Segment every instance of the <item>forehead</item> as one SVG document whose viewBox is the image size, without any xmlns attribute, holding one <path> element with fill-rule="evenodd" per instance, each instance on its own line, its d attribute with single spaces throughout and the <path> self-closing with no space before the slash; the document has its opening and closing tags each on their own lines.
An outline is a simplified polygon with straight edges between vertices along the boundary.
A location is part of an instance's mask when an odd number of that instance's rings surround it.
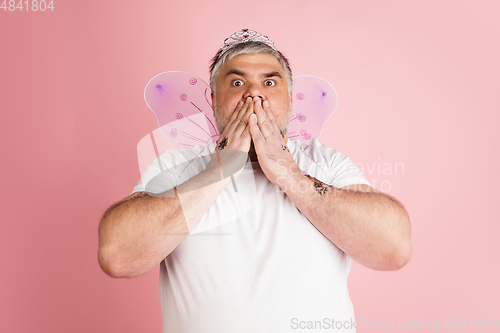
<svg viewBox="0 0 500 333">
<path fill-rule="evenodd" d="M 279 62 L 277 58 L 271 55 L 264 53 L 258 53 L 256 54 L 241 54 L 234 57 L 230 59 L 225 61 L 224 65 L 221 68 L 219 77 L 225 77 L 228 72 L 232 70 L 237 70 L 242 72 L 248 75 L 256 75 L 268 73 L 273 72 L 277 72 L 281 73 L 284 78 L 284 71 Z"/>
</svg>

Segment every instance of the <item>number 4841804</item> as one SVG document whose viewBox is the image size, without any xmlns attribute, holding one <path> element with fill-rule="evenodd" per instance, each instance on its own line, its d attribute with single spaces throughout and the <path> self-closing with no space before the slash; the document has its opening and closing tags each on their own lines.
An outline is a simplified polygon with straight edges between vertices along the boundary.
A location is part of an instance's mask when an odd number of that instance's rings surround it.
<svg viewBox="0 0 500 333">
<path fill-rule="evenodd" d="M 16 4 L 16 0 L 4 0 L 0 8 L 6 11 L 8 10 L 12 12 L 17 10 L 21 11 L 25 10 L 26 11 L 44 11 L 48 10 L 53 11 L 54 9 L 53 0 L 48 3 L 44 0 L 21 0 Z M 31 2 L 31 7 L 30 5 Z"/>
<path fill-rule="evenodd" d="M 473 318 L 460 320 L 457 318 L 448 318 L 444 326 L 450 329 L 461 329 L 459 328 L 469 329 L 467 328 L 474 329 L 472 328 L 481 329 L 498 328 L 497 318 L 492 319 L 486 318 L 476 318 L 475 322 Z"/>
</svg>

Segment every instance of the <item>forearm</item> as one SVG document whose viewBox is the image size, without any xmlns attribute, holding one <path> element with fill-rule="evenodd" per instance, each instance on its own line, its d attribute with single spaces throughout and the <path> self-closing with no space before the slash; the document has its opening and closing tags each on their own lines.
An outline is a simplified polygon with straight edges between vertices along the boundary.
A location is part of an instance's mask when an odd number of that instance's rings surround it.
<svg viewBox="0 0 500 333">
<path fill-rule="evenodd" d="M 99 261 L 104 271 L 112 277 L 131 277 L 143 274 L 155 267 L 179 245 L 215 201 L 218 195 L 230 182 L 229 178 L 221 179 L 217 169 L 216 172 L 205 171 L 176 188 L 164 193 L 160 196 L 143 195 L 147 192 L 141 192 L 139 197 L 130 197 L 110 208 L 103 216 L 99 230 Z"/>
<path fill-rule="evenodd" d="M 102 219 L 99 231 L 99 262 L 104 271 L 114 277 L 128 277 L 140 275 L 155 267 L 177 247 L 213 204 L 221 191 L 242 172 L 247 160 L 251 137 L 245 121 L 253 111 L 252 99 L 248 98 L 245 103 L 239 103 L 220 138 L 209 164 L 203 172 L 161 196 L 145 196 L 137 198 L 129 198 L 109 209 Z"/>
<path fill-rule="evenodd" d="M 281 186 L 297 207 L 320 232 L 344 252 L 360 263 L 368 267 L 379 270 L 394 270 L 403 267 L 409 259 L 411 252 L 410 227 L 408 215 L 402 205 L 396 199 L 372 190 L 365 192 L 354 190 L 338 189 L 307 177 L 295 165 L 291 170 L 291 176 L 281 178 Z"/>
</svg>

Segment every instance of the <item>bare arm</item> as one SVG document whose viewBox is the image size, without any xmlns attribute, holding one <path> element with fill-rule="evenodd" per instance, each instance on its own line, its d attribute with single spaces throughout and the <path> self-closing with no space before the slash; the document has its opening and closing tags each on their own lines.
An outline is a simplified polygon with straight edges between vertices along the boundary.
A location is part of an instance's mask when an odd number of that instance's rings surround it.
<svg viewBox="0 0 500 333">
<path fill-rule="evenodd" d="M 144 192 L 135 193 L 122 201 L 109 208 L 103 216 L 99 229 L 99 245 L 98 256 L 99 262 L 104 272 L 113 277 L 134 277 L 147 272 L 155 267 L 173 251 L 189 233 L 215 201 L 218 195 L 232 180 L 227 176 L 234 173 L 234 178 L 238 177 L 244 166 L 251 139 L 246 122 L 240 120 L 253 112 L 253 104 L 249 102 L 237 107 L 218 143 L 218 148 L 206 170 L 179 186 L 158 196 L 152 196 Z"/>
<path fill-rule="evenodd" d="M 255 114 L 250 117 L 250 129 L 261 168 L 269 180 L 283 189 L 295 205 L 322 234 L 347 254 L 365 266 L 380 270 L 395 270 L 404 266 L 410 258 L 412 249 L 411 243 L 409 218 L 403 206 L 394 198 L 374 191 L 367 185 L 360 184 L 346 187 L 342 189 L 336 189 L 304 174 L 299 168 L 287 148 L 268 104 L 261 106 L 258 101 L 255 107 Z"/>
<path fill-rule="evenodd" d="M 102 268 L 109 275 L 115 277 L 131 277 L 140 275 L 147 272 L 155 267 L 169 254 L 177 247 L 216 199 L 218 194 L 226 187 L 231 179 L 227 178 L 221 180 L 218 168 L 217 173 L 208 171 L 202 173 L 176 188 L 165 193 L 161 196 L 152 196 L 144 192 L 136 193 L 110 208 L 103 216 L 99 230 L 99 248 L 98 257 Z"/>
<path fill-rule="evenodd" d="M 294 164 L 290 170 L 295 168 L 296 172 L 280 179 L 279 185 L 287 194 L 297 207 L 320 232 L 333 243 L 355 260 L 370 268 L 378 270 L 396 270 L 401 268 L 409 261 L 412 250 L 409 218 L 403 206 L 393 197 L 377 192 L 367 185 L 361 184 L 347 186 L 341 189 L 334 188 L 304 174 Z M 299 182 L 305 183 L 304 186 L 297 187 Z"/>
</svg>

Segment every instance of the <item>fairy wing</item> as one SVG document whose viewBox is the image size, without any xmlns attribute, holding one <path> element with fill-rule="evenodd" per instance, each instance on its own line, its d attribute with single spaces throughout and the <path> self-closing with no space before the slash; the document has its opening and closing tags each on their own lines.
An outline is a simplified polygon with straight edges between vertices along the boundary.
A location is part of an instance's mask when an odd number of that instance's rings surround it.
<svg viewBox="0 0 500 333">
<path fill-rule="evenodd" d="M 160 129 L 163 136 L 174 147 L 178 149 L 183 148 L 190 149 L 196 145 L 205 145 L 210 142 L 218 140 L 218 134 L 210 100 L 211 89 L 203 80 L 189 73 L 178 71 L 171 71 L 159 74 L 152 78 L 147 85 L 145 89 L 144 95 L 146 103 L 155 115 Z"/>
<path fill-rule="evenodd" d="M 293 78 L 293 102 L 292 111 L 288 133 L 288 138 L 299 139 L 308 145 L 309 140 L 314 137 L 318 138 L 326 121 L 333 113 L 337 104 L 337 95 L 335 90 L 329 82 L 318 77 L 312 76 L 298 76 Z"/>
<path fill-rule="evenodd" d="M 191 74 L 183 72 L 166 72 L 156 76 L 147 84 L 144 94 L 147 105 L 156 116 L 159 128 L 145 136 L 138 144 L 138 156 L 141 175 L 140 183 L 142 188 L 151 195 L 170 195 L 167 191 L 183 183 L 204 169 L 211 159 L 210 149 L 206 149 L 206 144 L 219 139 L 211 105 L 210 88 L 203 80 Z M 223 216 L 219 219 L 204 220 L 199 222 L 189 233 L 194 234 L 218 235 L 216 227 L 232 221 L 249 212 L 254 207 L 256 198 L 255 185 L 252 172 L 243 178 L 244 186 L 238 186 L 239 179 L 235 180 L 233 175 L 245 165 L 248 156 L 245 152 L 229 150 L 224 150 L 219 153 L 230 155 L 232 159 L 241 162 L 224 165 L 221 169 L 220 179 L 227 178 L 231 178 L 234 193 L 232 199 L 234 204 L 227 206 Z M 167 140 L 175 149 L 185 148 L 189 150 L 197 145 L 204 146 L 195 156 L 188 154 L 189 158 L 183 159 L 186 155 L 172 154 L 165 154 L 165 159 L 161 159 L 168 147 Z M 152 163 L 155 167 L 149 168 Z M 204 182 L 203 186 L 210 185 Z M 219 179 L 213 179 L 214 183 Z"/>
<path fill-rule="evenodd" d="M 147 104 L 156 116 L 159 127 L 164 138 L 174 147 L 178 149 L 183 148 L 190 149 L 196 145 L 204 145 L 219 138 L 210 100 L 210 87 L 201 79 L 189 73 L 177 71 L 172 71 L 159 74 L 150 80 L 145 89 L 145 99 Z M 299 76 L 293 78 L 293 103 L 288 134 L 289 138 L 299 139 L 307 144 L 312 137 L 319 137 L 325 122 L 335 110 L 337 103 L 337 95 L 334 88 L 326 81 L 314 76 Z"/>
</svg>

